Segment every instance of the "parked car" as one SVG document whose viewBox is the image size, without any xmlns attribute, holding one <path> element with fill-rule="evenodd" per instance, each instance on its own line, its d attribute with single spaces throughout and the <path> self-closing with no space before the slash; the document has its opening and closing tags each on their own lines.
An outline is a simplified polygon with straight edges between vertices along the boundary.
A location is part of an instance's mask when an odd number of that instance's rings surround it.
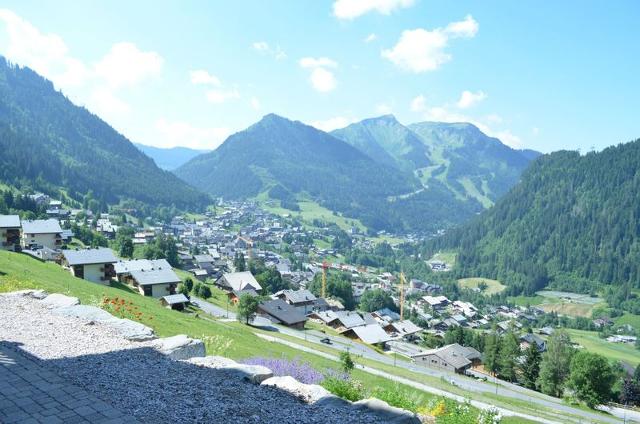
<svg viewBox="0 0 640 424">
<path fill-rule="evenodd" d="M 331 340 L 328 338 L 324 338 L 320 340 L 320 342 L 325 344 L 330 345 L 332 344 Z"/>
</svg>

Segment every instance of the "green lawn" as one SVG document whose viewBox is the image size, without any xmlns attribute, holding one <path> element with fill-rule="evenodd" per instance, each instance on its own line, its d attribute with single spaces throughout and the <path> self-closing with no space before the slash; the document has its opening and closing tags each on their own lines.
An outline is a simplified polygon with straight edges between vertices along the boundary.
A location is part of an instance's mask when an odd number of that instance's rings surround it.
<svg viewBox="0 0 640 424">
<path fill-rule="evenodd" d="M 541 304 L 546 300 L 541 296 L 526 296 L 520 295 L 522 296 L 513 296 L 506 298 L 511 302 L 519 306 L 536 306 Z"/>
<path fill-rule="evenodd" d="M 634 366 L 640 365 L 640 351 L 632 345 L 620 343 L 611 343 L 598 337 L 598 333 L 587 331 L 568 329 L 571 339 L 582 346 L 588 351 L 602 355 L 612 360 L 617 360 L 624 361 Z"/>
<path fill-rule="evenodd" d="M 487 287 L 482 293 L 488 296 L 502 292 L 506 287 L 502 284 L 499 281 L 485 278 L 466 278 L 458 280 L 458 285 L 462 288 L 473 289 L 478 288 L 481 283 L 485 283 Z"/>
<path fill-rule="evenodd" d="M 615 319 L 615 324 L 618 325 L 630 325 L 636 329 L 636 331 L 640 331 L 640 315 L 637 315 L 628 313 L 624 313 L 622 316 Z"/>
<path fill-rule="evenodd" d="M 442 251 L 444 252 L 439 252 L 433 255 L 428 261 L 439 261 L 443 262 L 450 268 L 451 268 L 455 265 L 457 254 L 455 251 Z"/>
</svg>

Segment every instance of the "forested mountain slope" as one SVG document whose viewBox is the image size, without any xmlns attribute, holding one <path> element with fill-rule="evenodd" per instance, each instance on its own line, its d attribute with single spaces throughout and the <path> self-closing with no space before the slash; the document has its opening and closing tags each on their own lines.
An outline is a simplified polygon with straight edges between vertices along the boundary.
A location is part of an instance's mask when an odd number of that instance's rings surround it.
<svg viewBox="0 0 640 424">
<path fill-rule="evenodd" d="M 598 153 L 592 152 L 582 156 L 578 152 L 562 151 L 541 156 L 525 171 L 520 182 L 492 208 L 471 223 L 427 244 L 425 253 L 441 249 L 459 249 L 456 272 L 466 276 L 482 276 L 496 278 L 509 285 L 512 293 L 532 293 L 548 284 L 558 288 L 587 292 L 591 291 L 602 283 L 640 287 L 640 140 L 608 148 Z"/>
<path fill-rule="evenodd" d="M 268 191 L 270 196 L 290 204 L 295 204 L 296 195 L 306 195 L 328 208 L 362 220 L 373 228 L 382 228 L 392 225 L 398 225 L 398 217 L 381 215 L 378 210 L 388 210 L 387 196 L 399 193 L 410 192 L 418 187 L 418 182 L 396 172 L 390 167 L 379 165 L 358 150 L 330 135 L 307 125 L 271 114 L 245 130 L 232 135 L 215 151 L 200 155 L 176 170 L 176 174 L 193 185 L 216 196 L 235 199 L 253 197 L 264 191 Z"/>
<path fill-rule="evenodd" d="M 0 181 L 20 187 L 25 186 L 41 190 L 52 190 L 63 189 L 73 198 L 78 200 L 91 191 L 94 198 L 104 203 L 115 203 L 125 199 L 132 199 L 148 205 L 175 205 L 180 208 L 197 208 L 208 203 L 208 197 L 189 186 L 169 172 L 159 169 L 152 160 L 137 149 L 130 141 L 88 110 L 74 105 L 48 81 L 30 69 L 12 65 L 0 56 L 0 152 Z"/>
</svg>

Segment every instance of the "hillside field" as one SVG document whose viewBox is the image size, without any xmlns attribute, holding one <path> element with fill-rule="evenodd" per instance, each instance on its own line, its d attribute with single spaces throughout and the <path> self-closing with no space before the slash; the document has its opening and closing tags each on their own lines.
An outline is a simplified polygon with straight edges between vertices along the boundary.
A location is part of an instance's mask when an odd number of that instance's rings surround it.
<svg viewBox="0 0 640 424">
<path fill-rule="evenodd" d="M 502 292 L 506 287 L 502 284 L 499 281 L 485 278 L 466 278 L 458 280 L 458 285 L 462 288 L 470 289 L 474 289 L 478 288 L 481 283 L 485 283 L 487 287 L 482 293 L 487 296 L 488 296 Z"/>
</svg>

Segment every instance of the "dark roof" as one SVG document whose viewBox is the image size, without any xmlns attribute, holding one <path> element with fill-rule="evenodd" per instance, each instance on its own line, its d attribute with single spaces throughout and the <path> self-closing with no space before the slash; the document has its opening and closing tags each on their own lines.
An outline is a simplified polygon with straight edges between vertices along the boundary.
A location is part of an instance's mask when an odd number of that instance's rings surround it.
<svg viewBox="0 0 640 424">
<path fill-rule="evenodd" d="M 18 215 L 0 215 L 0 228 L 18 228 L 22 225 L 20 223 L 20 219 Z"/>
<path fill-rule="evenodd" d="M 282 296 L 287 300 L 293 304 L 308 302 L 312 302 L 316 300 L 316 297 L 308 290 L 304 289 L 296 290 L 282 290 L 276 293 L 272 296 L 279 298 Z"/>
<path fill-rule="evenodd" d="M 421 357 L 430 355 L 434 355 L 446 362 L 456 369 L 464 368 L 470 365 L 472 360 L 481 358 L 481 354 L 476 349 L 469 347 L 465 347 L 455 343 L 440 348 L 427 351 L 414 356 L 412 357 Z"/>
<path fill-rule="evenodd" d="M 67 262 L 70 266 L 81 265 L 116 263 L 117 259 L 111 249 L 102 247 L 100 248 L 95 248 L 79 250 L 63 250 L 62 252 Z"/>
<path fill-rule="evenodd" d="M 264 302 L 259 305 L 259 309 L 263 311 L 267 314 L 275 318 L 279 321 L 287 325 L 290 325 L 305 321 L 308 319 L 294 307 L 280 299 L 276 299 Z"/>
</svg>

